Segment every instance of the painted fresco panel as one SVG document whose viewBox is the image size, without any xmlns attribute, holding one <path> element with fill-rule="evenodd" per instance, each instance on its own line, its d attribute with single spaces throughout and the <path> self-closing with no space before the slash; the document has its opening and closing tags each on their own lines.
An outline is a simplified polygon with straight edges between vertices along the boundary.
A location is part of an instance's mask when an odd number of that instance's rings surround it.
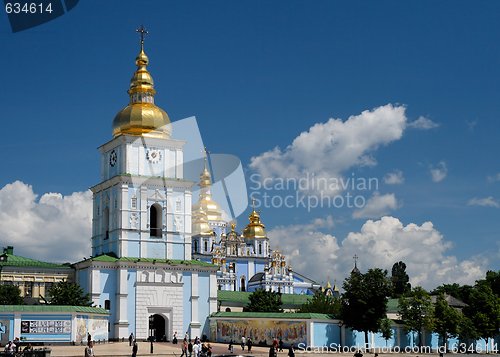
<svg viewBox="0 0 500 357">
<path fill-rule="evenodd" d="M 232 339 L 235 343 L 239 343 L 241 336 L 250 337 L 253 341 L 255 345 L 263 344 L 270 345 L 274 338 L 281 339 L 287 344 L 293 343 L 297 345 L 300 343 L 307 343 L 307 330 L 305 321 L 285 321 L 265 319 L 257 320 L 217 320 L 217 342 L 221 342 L 228 343 Z"/>
</svg>

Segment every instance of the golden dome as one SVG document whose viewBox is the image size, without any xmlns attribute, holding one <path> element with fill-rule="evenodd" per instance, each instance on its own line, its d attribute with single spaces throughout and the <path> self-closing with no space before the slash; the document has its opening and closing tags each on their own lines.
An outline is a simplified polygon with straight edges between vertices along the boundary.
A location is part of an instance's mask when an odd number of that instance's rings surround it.
<svg viewBox="0 0 500 357">
<path fill-rule="evenodd" d="M 211 185 L 211 176 L 208 170 L 207 166 L 206 157 L 205 159 L 205 165 L 200 177 L 199 187 L 200 187 L 199 199 L 197 203 L 193 204 L 192 211 L 203 210 L 206 214 L 208 221 L 222 221 L 222 215 L 221 210 L 219 206 L 216 202 L 212 200 L 210 189 Z"/>
<path fill-rule="evenodd" d="M 169 138 L 171 135 L 171 127 L 170 120 L 166 112 L 154 104 L 154 96 L 156 92 L 154 88 L 154 82 L 151 75 L 147 69 L 149 60 L 144 51 L 143 39 L 141 39 L 141 50 L 136 59 L 137 68 L 130 82 L 130 87 L 128 91 L 130 98 L 129 104 L 116 115 L 113 121 L 113 136 L 116 137 L 123 134 L 141 136 L 164 138 Z"/>
<path fill-rule="evenodd" d="M 210 227 L 208 223 L 207 216 L 203 209 L 199 208 L 198 210 L 194 211 L 193 210 L 192 225 L 192 235 L 203 235 L 205 236 L 214 234 Z"/>
<path fill-rule="evenodd" d="M 264 224 L 260 221 L 260 216 L 258 212 L 254 208 L 252 212 L 250 213 L 249 218 L 250 223 L 247 225 L 243 231 L 243 234 L 244 238 L 249 238 L 247 239 L 256 238 L 265 238 L 267 237 L 267 233 L 266 233 Z"/>
</svg>

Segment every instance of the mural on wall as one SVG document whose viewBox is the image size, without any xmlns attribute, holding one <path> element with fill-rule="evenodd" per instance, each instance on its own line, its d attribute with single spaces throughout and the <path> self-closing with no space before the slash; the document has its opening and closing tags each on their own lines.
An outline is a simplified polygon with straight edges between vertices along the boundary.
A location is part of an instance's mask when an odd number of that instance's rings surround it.
<svg viewBox="0 0 500 357">
<path fill-rule="evenodd" d="M 88 332 L 87 325 L 87 321 L 85 318 L 81 317 L 77 317 L 76 322 L 76 341 L 81 342 L 86 342 L 87 340 L 87 330 Z"/>
<path fill-rule="evenodd" d="M 71 320 L 21 320 L 21 333 L 24 334 L 71 334 Z"/>
<path fill-rule="evenodd" d="M 240 342 L 242 336 L 249 337 L 252 339 L 254 344 L 271 344 L 274 338 L 282 339 L 285 344 L 298 344 L 307 342 L 307 335 L 306 322 L 302 321 L 280 321 L 263 319 L 257 320 L 217 320 L 217 342 L 228 342 L 232 340 L 236 343 Z"/>
<path fill-rule="evenodd" d="M 1 320 L 0 318 L 0 342 L 3 346 L 4 345 L 9 341 L 10 327 L 10 321 L 8 320 Z"/>
<path fill-rule="evenodd" d="M 103 340 L 107 340 L 108 338 L 108 321 L 105 319 L 90 319 L 89 322 L 89 330 L 92 336 L 92 339 L 96 341 Z"/>
</svg>

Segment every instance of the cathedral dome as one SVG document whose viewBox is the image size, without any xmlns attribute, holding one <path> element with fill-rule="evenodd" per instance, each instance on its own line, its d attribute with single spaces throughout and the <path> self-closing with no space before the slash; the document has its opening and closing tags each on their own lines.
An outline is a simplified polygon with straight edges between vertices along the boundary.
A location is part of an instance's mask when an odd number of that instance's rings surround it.
<svg viewBox="0 0 500 357">
<path fill-rule="evenodd" d="M 203 170 L 200 176 L 200 180 L 199 184 L 200 188 L 200 192 L 199 199 L 197 203 L 193 204 L 192 209 L 193 213 L 194 212 L 201 209 L 206 213 L 207 218 L 209 222 L 220 221 L 222 220 L 222 213 L 220 208 L 218 204 L 212 198 L 210 189 L 211 187 L 211 176 L 208 170 L 207 164 L 207 160 L 205 157 L 205 165 Z"/>
<path fill-rule="evenodd" d="M 250 223 L 247 225 L 243 231 L 243 234 L 244 238 L 250 239 L 255 238 L 265 238 L 267 237 L 267 233 L 266 233 L 264 224 L 260 221 L 260 216 L 258 212 L 253 209 L 249 216 Z"/>
<path fill-rule="evenodd" d="M 116 115 L 113 121 L 113 136 L 116 137 L 123 134 L 141 136 L 164 138 L 169 138 L 171 135 L 171 127 L 170 120 L 166 112 L 162 109 L 154 104 L 154 96 L 156 92 L 154 88 L 154 82 L 151 75 L 147 69 L 149 60 L 144 51 L 143 39 L 141 39 L 141 50 L 136 59 L 137 68 L 130 82 L 130 87 L 128 91 L 130 98 L 129 104 Z"/>
</svg>

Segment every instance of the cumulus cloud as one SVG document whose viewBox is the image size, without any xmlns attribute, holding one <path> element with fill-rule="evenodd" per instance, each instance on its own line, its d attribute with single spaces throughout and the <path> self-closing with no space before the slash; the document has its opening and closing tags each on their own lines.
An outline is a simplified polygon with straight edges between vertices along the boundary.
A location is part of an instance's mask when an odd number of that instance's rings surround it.
<svg viewBox="0 0 500 357">
<path fill-rule="evenodd" d="M 419 117 L 419 118 L 413 121 L 408 123 L 408 127 L 416 129 L 427 130 L 439 127 L 439 124 L 433 121 L 432 120 L 422 116 Z"/>
<path fill-rule="evenodd" d="M 350 117 L 344 121 L 340 119 L 331 119 L 324 123 L 317 123 L 294 139 L 290 145 L 283 149 L 278 147 L 251 158 L 250 167 L 264 178 L 277 178 L 281 177 L 292 178 L 308 177 L 312 175 L 317 179 L 322 178 L 339 178 L 347 170 L 355 167 L 376 165 L 376 161 L 372 154 L 381 146 L 387 145 L 401 138 L 407 123 L 405 112 L 405 107 L 388 104 Z M 324 192 L 334 194 L 339 191 L 332 190 L 336 192 Z"/>
<path fill-rule="evenodd" d="M 494 207 L 496 208 L 500 207 L 500 205 L 497 200 L 496 200 L 491 196 L 483 198 L 473 198 L 468 201 L 468 205 L 471 206 Z"/>
<path fill-rule="evenodd" d="M 387 173 L 384 177 L 384 183 L 388 184 L 389 185 L 395 185 L 404 183 L 404 176 L 402 171 L 400 170 L 395 170 L 392 172 Z"/>
<path fill-rule="evenodd" d="M 324 228 L 313 224 L 295 225 L 277 227 L 268 233 L 274 245 L 279 243 L 295 270 L 319 281 L 324 281 L 329 277 L 339 282 L 343 281 L 353 268 L 353 255 L 359 256 L 358 266 L 362 272 L 375 267 L 390 270 L 395 262 L 404 261 L 412 284 L 431 289 L 443 283 L 473 284 L 475 280 L 483 278 L 489 260 L 478 257 L 472 257 L 461 261 L 447 252 L 452 246 L 434 226 L 431 221 L 418 225 L 412 223 L 405 225 L 397 218 L 386 216 L 378 220 L 369 220 L 364 223 L 359 232 L 351 232 L 340 242 L 333 235 L 324 232 Z"/>
<path fill-rule="evenodd" d="M 496 182 L 500 181 L 500 173 L 496 173 L 495 175 L 489 176 L 487 178 L 488 181 L 491 182 Z"/>
<path fill-rule="evenodd" d="M 444 161 L 440 161 L 437 165 L 433 166 L 431 164 L 430 168 L 430 172 L 432 180 L 432 181 L 437 183 L 440 182 L 445 179 L 448 173 L 447 165 Z"/>
<path fill-rule="evenodd" d="M 393 193 L 381 195 L 377 192 L 375 192 L 372 197 L 369 198 L 364 207 L 353 212 L 353 218 L 378 218 L 382 216 L 387 214 L 398 207 L 398 203 L 396 197 Z"/>
<path fill-rule="evenodd" d="M 72 262 L 81 260 L 83 256 L 88 256 L 91 251 L 90 243 L 91 233 L 92 207 L 92 195 L 90 191 L 76 192 L 66 196 L 59 193 L 47 193 L 38 198 L 31 186 L 19 181 L 17 181 L 0 188 L 0 244 L 4 246 L 11 245 L 15 247 L 14 254 L 45 261 L 62 262 Z"/>
</svg>

